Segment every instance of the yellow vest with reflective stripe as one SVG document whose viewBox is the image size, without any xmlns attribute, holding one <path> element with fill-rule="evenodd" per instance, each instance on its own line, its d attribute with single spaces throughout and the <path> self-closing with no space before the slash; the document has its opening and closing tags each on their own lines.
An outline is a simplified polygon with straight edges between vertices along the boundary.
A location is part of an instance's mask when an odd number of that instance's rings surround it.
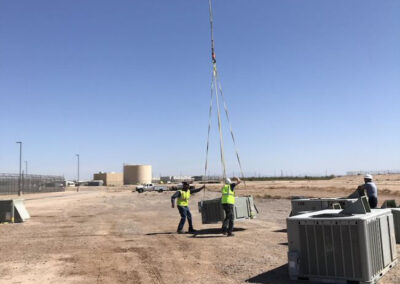
<svg viewBox="0 0 400 284">
<path fill-rule="evenodd" d="M 177 202 L 178 206 L 188 206 L 188 202 L 190 197 L 190 190 L 185 191 L 183 190 L 179 190 L 181 194 L 180 197 L 179 197 Z"/>
<path fill-rule="evenodd" d="M 223 188 L 222 189 L 222 194 L 221 203 L 224 204 L 235 204 L 235 196 L 234 191 L 231 190 L 231 186 L 229 184 L 225 184 Z"/>
</svg>

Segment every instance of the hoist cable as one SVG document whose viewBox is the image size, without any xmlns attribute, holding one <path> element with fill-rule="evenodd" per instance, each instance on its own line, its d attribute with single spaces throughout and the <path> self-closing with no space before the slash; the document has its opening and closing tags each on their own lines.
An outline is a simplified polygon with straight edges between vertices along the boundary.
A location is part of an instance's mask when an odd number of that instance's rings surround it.
<svg viewBox="0 0 400 284">
<path fill-rule="evenodd" d="M 213 18 L 211 0 L 209 0 L 209 5 L 210 25 L 211 47 L 211 57 L 213 65 L 213 83 L 215 92 L 216 102 L 217 112 L 218 122 L 218 126 L 220 142 L 220 152 L 221 164 L 223 172 L 223 178 L 226 179 L 226 166 L 224 152 L 224 147 L 222 129 L 222 125 L 220 113 L 220 110 L 218 90 L 217 71 L 216 58 L 214 44 L 213 23 Z"/>
<path fill-rule="evenodd" d="M 210 134 L 212 122 L 212 117 L 213 99 L 213 83 L 214 81 L 212 76 L 212 78 L 210 95 L 209 118 L 208 129 L 207 139 L 206 154 L 206 156 L 204 174 L 204 176 L 207 177 L 208 165 L 208 160 L 209 146 Z M 203 194 L 203 198 L 204 200 L 205 192 L 206 191 L 204 188 Z M 213 76 L 213 74 L 211 75 Z"/>
<path fill-rule="evenodd" d="M 219 84 L 218 86 L 219 90 L 223 103 L 227 121 L 228 123 L 231 136 L 234 146 L 236 156 L 240 171 L 241 177 L 243 178 L 243 182 L 246 189 L 246 183 L 244 180 L 244 174 L 240 158 L 239 152 L 234 134 L 231 121 L 230 120 L 229 113 L 225 98 L 223 94 L 222 87 L 220 82 L 218 78 L 218 72 L 217 75 L 217 79 Z"/>
<path fill-rule="evenodd" d="M 226 168 L 224 152 L 224 147 L 222 129 L 222 125 L 220 112 L 220 108 L 218 90 L 218 83 L 216 73 L 216 64 L 214 64 L 214 86 L 216 98 L 217 111 L 218 121 L 218 127 L 220 142 L 220 153 L 221 163 L 223 171 L 223 179 L 225 180 L 227 176 L 226 175 Z"/>
<path fill-rule="evenodd" d="M 221 85 L 219 81 L 216 62 L 215 48 L 214 39 L 213 24 L 213 20 L 212 5 L 211 0 L 209 0 L 209 11 L 210 25 L 211 47 L 211 57 L 213 66 L 211 90 L 211 98 L 209 114 L 209 124 L 207 142 L 206 156 L 205 171 L 205 176 L 207 176 L 208 164 L 209 141 L 210 135 L 212 113 L 212 109 L 213 91 L 215 91 L 215 95 L 217 111 L 220 148 L 220 152 L 221 164 L 223 172 L 223 178 L 226 179 L 226 167 L 224 149 L 223 136 L 220 109 L 219 95 L 221 95 L 222 102 L 224 106 L 225 112 L 231 135 L 235 150 L 236 156 L 240 170 L 242 178 L 244 178 L 244 175 L 242 167 L 238 149 L 230 120 L 229 114 L 225 98 L 223 94 Z M 244 181 L 245 187 L 246 185 Z"/>
</svg>

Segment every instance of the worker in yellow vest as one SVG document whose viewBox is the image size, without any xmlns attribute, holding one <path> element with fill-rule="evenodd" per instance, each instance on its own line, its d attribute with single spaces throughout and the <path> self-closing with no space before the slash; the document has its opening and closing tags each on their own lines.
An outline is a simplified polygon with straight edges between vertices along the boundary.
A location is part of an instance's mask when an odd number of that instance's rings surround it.
<svg viewBox="0 0 400 284">
<path fill-rule="evenodd" d="M 184 233 L 183 230 L 184 225 L 187 218 L 189 225 L 189 229 L 188 233 L 194 233 L 197 231 L 193 229 L 192 216 L 189 207 L 188 207 L 191 194 L 196 193 L 200 191 L 206 187 L 204 186 L 203 186 L 197 189 L 190 189 L 190 186 L 188 182 L 184 181 L 182 184 L 183 189 L 177 191 L 173 194 L 171 198 L 172 208 L 176 207 L 175 206 L 175 199 L 178 198 L 177 203 L 177 205 L 181 218 L 178 226 L 177 233 L 181 234 Z"/>
<path fill-rule="evenodd" d="M 221 190 L 222 192 L 222 196 L 221 201 L 223 208 L 225 212 L 225 218 L 223 222 L 222 229 L 222 233 L 225 235 L 230 236 L 234 236 L 233 232 L 234 222 L 234 215 L 235 193 L 235 187 L 241 183 L 241 180 L 237 177 L 235 177 L 236 183 L 232 183 L 231 179 L 227 178 L 225 179 L 225 183 Z"/>
</svg>

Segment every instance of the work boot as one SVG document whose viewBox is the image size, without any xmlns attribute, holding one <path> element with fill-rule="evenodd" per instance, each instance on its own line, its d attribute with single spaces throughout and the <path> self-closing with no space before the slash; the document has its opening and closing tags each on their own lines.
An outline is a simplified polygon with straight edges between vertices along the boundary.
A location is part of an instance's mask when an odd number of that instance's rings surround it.
<svg viewBox="0 0 400 284">
<path fill-rule="evenodd" d="M 177 233 L 180 234 L 184 234 L 184 231 L 182 230 L 177 230 Z"/>
<path fill-rule="evenodd" d="M 227 235 L 229 237 L 233 237 L 234 235 L 234 233 L 230 232 L 228 232 Z"/>
<path fill-rule="evenodd" d="M 223 228 L 222 227 L 222 232 L 220 232 L 224 235 L 227 235 L 227 230 Z"/>
<path fill-rule="evenodd" d="M 189 229 L 188 233 L 189 233 L 193 234 L 197 232 L 198 231 L 192 228 L 190 229 Z"/>
</svg>

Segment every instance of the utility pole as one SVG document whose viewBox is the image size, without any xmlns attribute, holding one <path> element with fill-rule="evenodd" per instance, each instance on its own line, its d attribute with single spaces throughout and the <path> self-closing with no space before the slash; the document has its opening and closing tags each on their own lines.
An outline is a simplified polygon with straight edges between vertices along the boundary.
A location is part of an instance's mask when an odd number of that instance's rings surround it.
<svg viewBox="0 0 400 284">
<path fill-rule="evenodd" d="M 22 143 L 21 141 L 15 142 L 20 145 L 19 163 L 19 173 L 18 190 L 18 196 L 21 196 L 22 192 Z"/>
<path fill-rule="evenodd" d="M 80 177 L 80 155 L 78 154 L 76 154 L 77 160 L 77 192 L 79 192 L 80 188 L 80 179 L 79 181 Z"/>
<path fill-rule="evenodd" d="M 25 175 L 28 175 L 28 161 L 25 161 Z"/>
</svg>

